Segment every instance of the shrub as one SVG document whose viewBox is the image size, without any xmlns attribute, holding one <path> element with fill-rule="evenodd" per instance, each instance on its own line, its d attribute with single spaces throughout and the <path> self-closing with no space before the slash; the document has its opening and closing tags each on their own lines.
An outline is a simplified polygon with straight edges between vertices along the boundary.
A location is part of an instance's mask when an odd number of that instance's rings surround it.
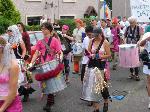
<svg viewBox="0 0 150 112">
<path fill-rule="evenodd" d="M 6 33 L 5 32 L 8 27 L 9 26 L 13 24 L 13 22 L 9 20 L 8 19 L 3 17 L 4 16 L 0 16 L 0 34 Z"/>
<path fill-rule="evenodd" d="M 31 26 L 27 25 L 26 28 L 27 31 L 40 31 L 41 30 L 40 25 L 33 25 Z"/>
<path fill-rule="evenodd" d="M 2 16 L 9 19 L 10 20 L 15 24 L 20 21 L 21 17 L 19 11 L 17 10 L 16 9 L 15 5 L 14 5 L 12 0 L 0 0 L 0 11 Z"/>
<path fill-rule="evenodd" d="M 76 28 L 75 22 L 74 19 L 62 19 L 58 21 L 58 24 L 62 27 L 64 25 L 68 25 L 70 29 L 69 28 L 69 32 L 72 34 L 74 29 Z"/>
<path fill-rule="evenodd" d="M 69 30 L 70 34 L 72 34 L 74 29 L 76 28 L 76 27 L 74 19 L 60 19 L 62 20 L 58 20 L 58 24 L 62 27 L 64 25 L 68 25 L 70 29 Z M 27 31 L 37 31 L 41 30 L 40 27 L 40 25 L 35 25 L 31 26 L 27 25 L 26 28 Z M 81 19 L 86 23 L 86 26 L 89 26 L 90 24 L 90 19 L 88 18 L 83 18 L 85 19 Z"/>
</svg>

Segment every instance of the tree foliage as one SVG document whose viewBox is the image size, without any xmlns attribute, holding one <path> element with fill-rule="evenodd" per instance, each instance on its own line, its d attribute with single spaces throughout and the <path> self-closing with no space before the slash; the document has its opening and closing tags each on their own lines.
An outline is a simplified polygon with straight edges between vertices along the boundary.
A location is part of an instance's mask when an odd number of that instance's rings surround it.
<svg viewBox="0 0 150 112">
<path fill-rule="evenodd" d="M 112 10 L 112 0 L 105 0 L 109 8 Z"/>
<path fill-rule="evenodd" d="M 2 17 L 9 19 L 7 20 L 11 20 L 14 24 L 15 23 L 19 22 L 21 17 L 20 18 L 20 13 L 19 12 L 15 7 L 15 6 L 11 0 L 0 0 L 0 12 L 1 16 L 4 16 Z"/>
</svg>

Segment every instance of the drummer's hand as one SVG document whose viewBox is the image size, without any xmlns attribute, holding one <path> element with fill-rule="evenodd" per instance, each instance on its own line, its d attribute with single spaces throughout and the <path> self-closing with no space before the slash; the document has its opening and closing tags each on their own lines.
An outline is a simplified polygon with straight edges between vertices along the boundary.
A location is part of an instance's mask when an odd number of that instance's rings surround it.
<svg viewBox="0 0 150 112">
<path fill-rule="evenodd" d="M 91 54 L 91 58 L 94 59 L 96 55 L 95 54 Z"/>
<path fill-rule="evenodd" d="M 21 58 L 24 59 L 25 55 L 21 55 Z"/>
<path fill-rule="evenodd" d="M 31 68 L 33 65 L 31 62 L 28 66 L 28 68 Z"/>
<path fill-rule="evenodd" d="M 137 42 L 137 47 L 140 47 L 140 41 Z"/>
</svg>

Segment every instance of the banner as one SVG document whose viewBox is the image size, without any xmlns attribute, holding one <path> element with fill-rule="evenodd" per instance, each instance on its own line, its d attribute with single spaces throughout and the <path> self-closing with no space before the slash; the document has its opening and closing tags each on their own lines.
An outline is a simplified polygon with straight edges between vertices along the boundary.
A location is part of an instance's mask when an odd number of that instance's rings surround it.
<svg viewBox="0 0 150 112">
<path fill-rule="evenodd" d="M 138 22 L 150 22 L 150 0 L 130 0 L 131 11 L 131 15 L 137 18 Z"/>
</svg>

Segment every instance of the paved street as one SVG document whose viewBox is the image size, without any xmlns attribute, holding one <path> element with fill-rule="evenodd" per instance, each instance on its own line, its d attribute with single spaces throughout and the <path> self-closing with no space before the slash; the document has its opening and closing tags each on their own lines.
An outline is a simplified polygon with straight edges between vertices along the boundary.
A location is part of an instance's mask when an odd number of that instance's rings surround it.
<svg viewBox="0 0 150 112">
<path fill-rule="evenodd" d="M 126 91 L 130 93 L 126 96 L 126 98 L 120 101 L 113 100 L 113 101 L 114 102 L 110 103 L 109 112 L 149 112 L 150 110 L 147 109 L 148 101 L 146 90 L 145 79 L 144 81 L 145 77 L 142 75 L 140 75 L 141 79 L 141 81 L 139 82 L 134 81 L 130 79 L 127 79 L 127 77 L 129 73 L 128 69 L 122 69 L 122 67 L 119 71 L 119 69 L 116 71 L 112 71 L 111 78 L 112 76 L 110 91 L 111 94 L 114 90 Z M 74 74 L 69 77 L 71 77 L 70 84 L 65 90 L 61 92 L 56 94 L 56 102 L 54 106 L 52 108 L 52 112 L 92 112 L 92 108 L 87 106 L 87 103 L 83 101 L 80 100 L 81 88 L 80 78 L 79 75 Z M 41 102 L 39 91 L 36 91 L 31 97 L 30 102 L 25 103 L 23 104 L 24 110 L 24 112 L 43 112 L 42 109 L 42 108 L 45 103 L 45 102 L 43 99 Z M 38 85 L 36 81 L 34 85 L 37 88 Z"/>
</svg>

